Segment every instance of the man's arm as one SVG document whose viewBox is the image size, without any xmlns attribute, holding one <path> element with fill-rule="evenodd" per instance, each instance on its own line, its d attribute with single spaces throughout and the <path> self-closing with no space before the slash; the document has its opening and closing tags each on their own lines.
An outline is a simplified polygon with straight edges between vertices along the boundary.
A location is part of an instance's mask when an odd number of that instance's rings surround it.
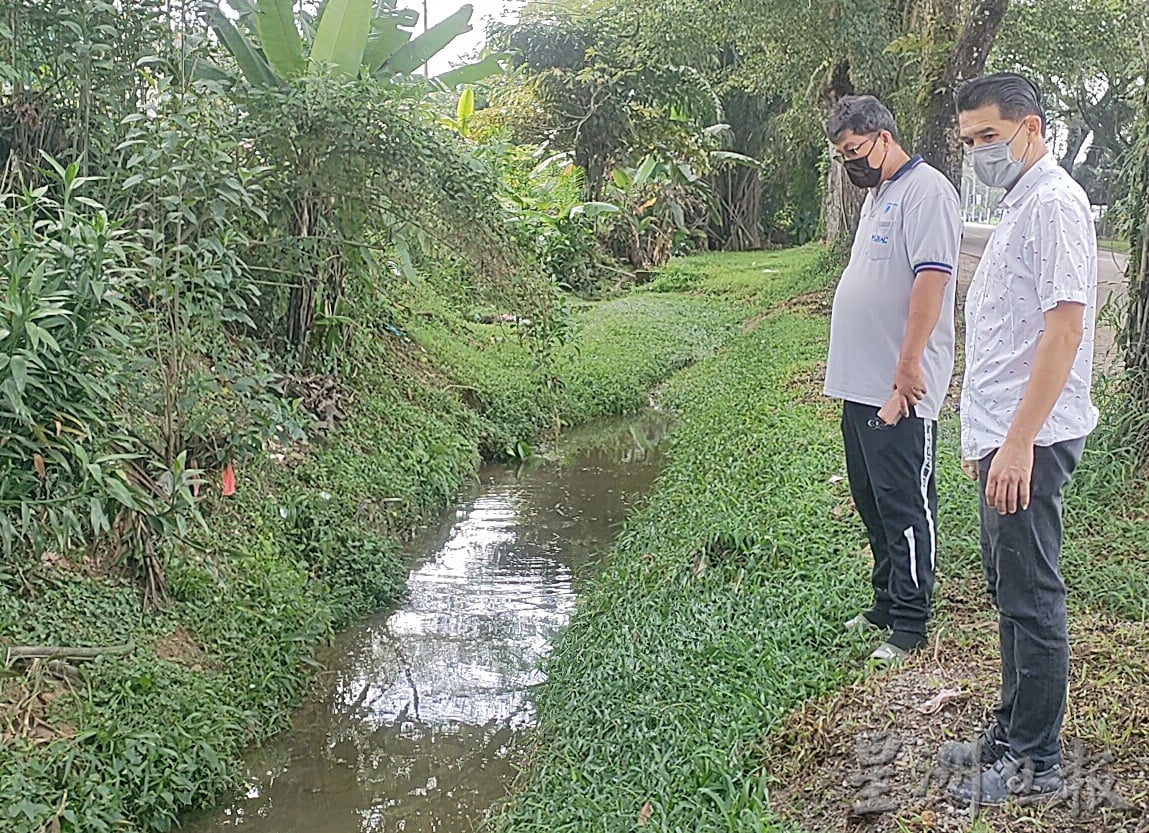
<svg viewBox="0 0 1149 833">
<path fill-rule="evenodd" d="M 902 416 L 909 416 L 909 406 L 918 404 L 927 392 L 927 388 L 922 359 L 927 343 L 937 324 L 944 301 L 946 288 L 951 276 L 948 272 L 931 269 L 925 269 L 916 274 L 912 288 L 905 332 L 893 381 L 893 388 L 902 398 Z"/>
<path fill-rule="evenodd" d="M 1030 478 L 1032 467 L 1034 441 L 1063 391 L 1076 357 L 1083 335 L 1084 304 L 1062 301 L 1044 314 L 1044 331 L 1037 344 L 1029 379 L 1010 428 L 990 467 L 986 488 L 986 501 L 1003 514 L 1028 508 L 1030 500 Z"/>
</svg>

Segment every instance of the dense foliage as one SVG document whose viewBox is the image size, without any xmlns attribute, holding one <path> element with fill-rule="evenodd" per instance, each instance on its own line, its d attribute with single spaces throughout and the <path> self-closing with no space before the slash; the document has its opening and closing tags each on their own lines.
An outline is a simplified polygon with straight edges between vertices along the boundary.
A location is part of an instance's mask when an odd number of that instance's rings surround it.
<svg viewBox="0 0 1149 833">
<path fill-rule="evenodd" d="M 1136 96 L 1144 78 L 1142 46 L 1144 6 L 1136 0 L 1045 0 L 1013 3 L 993 61 L 999 67 L 1029 72 L 1044 90 L 1058 143 L 1056 150 L 1062 165 L 1082 183 L 1096 205 L 1109 205 L 1118 202 L 1129 186 L 1122 169 L 1133 148 Z"/>
</svg>

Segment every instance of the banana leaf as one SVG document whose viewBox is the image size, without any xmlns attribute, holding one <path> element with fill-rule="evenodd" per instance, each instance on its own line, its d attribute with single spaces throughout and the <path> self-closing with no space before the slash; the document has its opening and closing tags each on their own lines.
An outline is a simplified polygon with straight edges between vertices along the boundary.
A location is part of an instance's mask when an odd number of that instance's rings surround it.
<svg viewBox="0 0 1149 833">
<path fill-rule="evenodd" d="M 466 4 L 450 16 L 413 39 L 384 63 L 376 72 L 387 76 L 412 73 L 461 35 L 471 30 L 470 21 L 474 9 L 470 4 Z"/>
<path fill-rule="evenodd" d="M 312 70 L 321 65 L 333 65 L 337 74 L 344 75 L 357 75 L 362 65 L 368 38 L 370 33 L 373 10 L 371 0 L 327 0 L 320 18 L 310 56 Z"/>
<path fill-rule="evenodd" d="M 372 30 L 368 38 L 364 56 L 364 62 L 371 73 L 377 72 L 382 65 L 410 41 L 411 34 L 399 27 L 412 26 L 418 21 L 418 15 L 410 10 L 403 10 L 399 13 L 376 15 L 372 21 Z"/>
<path fill-rule="evenodd" d="M 293 0 L 257 0 L 255 20 L 263 52 L 271 66 L 280 77 L 288 78 L 302 71 L 305 65 L 302 42 L 295 21 Z"/>
<path fill-rule="evenodd" d="M 458 67 L 438 75 L 434 80 L 449 89 L 468 84 L 476 84 L 503 71 L 503 65 L 499 62 L 510 59 L 508 55 L 500 53 L 487 55 L 480 61 Z"/>
<path fill-rule="evenodd" d="M 263 55 L 221 10 L 213 2 L 201 6 L 201 12 L 236 61 L 249 84 L 262 87 L 273 87 L 282 83 L 281 79 L 276 75 Z"/>
</svg>

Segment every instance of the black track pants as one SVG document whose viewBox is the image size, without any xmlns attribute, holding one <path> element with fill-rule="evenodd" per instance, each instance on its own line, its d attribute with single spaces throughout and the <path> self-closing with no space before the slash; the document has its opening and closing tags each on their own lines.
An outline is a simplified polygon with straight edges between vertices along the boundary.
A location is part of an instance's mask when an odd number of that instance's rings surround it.
<svg viewBox="0 0 1149 833">
<path fill-rule="evenodd" d="M 872 578 L 875 610 L 890 617 L 892 629 L 925 635 L 930 612 L 935 573 L 937 500 L 934 474 L 936 422 L 910 415 L 891 427 L 879 421 L 875 407 L 847 401 L 843 403 L 842 430 L 851 495 L 864 524 L 874 558 Z"/>
</svg>

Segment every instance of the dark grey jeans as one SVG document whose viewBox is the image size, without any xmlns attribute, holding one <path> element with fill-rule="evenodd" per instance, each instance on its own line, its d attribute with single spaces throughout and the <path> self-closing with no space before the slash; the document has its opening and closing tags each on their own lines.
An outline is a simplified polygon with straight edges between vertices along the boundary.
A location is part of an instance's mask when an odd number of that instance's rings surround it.
<svg viewBox="0 0 1149 833">
<path fill-rule="evenodd" d="M 1082 454 L 1085 438 L 1034 448 L 1030 507 L 1004 516 L 986 504 L 985 489 L 993 451 L 979 462 L 980 486 L 981 554 L 990 597 L 998 610 L 1002 677 L 1001 701 L 995 713 L 1001 735 L 1008 739 L 1011 753 L 1021 760 L 1030 759 L 1038 770 L 1060 763 L 1059 736 L 1066 704 L 1069 654 L 1065 585 L 1060 574 L 1059 559 L 1062 540 L 1061 494 Z"/>
</svg>

